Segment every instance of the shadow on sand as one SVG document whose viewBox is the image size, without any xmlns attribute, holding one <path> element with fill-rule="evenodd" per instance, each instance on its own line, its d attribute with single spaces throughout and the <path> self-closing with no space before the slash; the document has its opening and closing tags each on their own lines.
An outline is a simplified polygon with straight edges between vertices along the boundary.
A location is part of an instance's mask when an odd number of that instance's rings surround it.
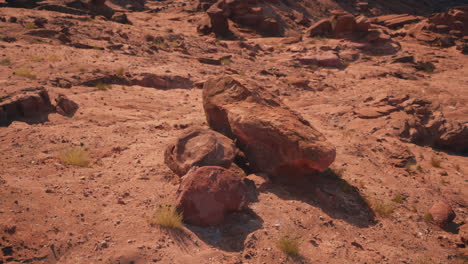
<svg viewBox="0 0 468 264">
<path fill-rule="evenodd" d="M 355 187 L 339 177 L 333 170 L 329 169 L 327 171 L 314 175 L 310 177 L 292 182 L 281 182 L 281 184 L 274 184 L 267 191 L 272 193 L 284 200 L 296 200 L 304 202 L 313 206 L 321 208 L 327 215 L 334 219 L 340 219 L 357 227 L 364 228 L 372 226 L 376 224 L 375 218 L 375 214 L 369 206 L 366 200 L 361 194 L 358 188 Z"/>
<path fill-rule="evenodd" d="M 211 227 L 202 227 L 189 225 L 185 226 L 206 243 L 225 251 L 232 252 L 238 252 L 244 250 L 244 241 L 249 234 L 261 228 L 263 224 L 263 220 L 251 210 L 250 209 L 240 212 L 234 212 L 228 215 L 224 224 L 219 226 Z"/>
</svg>

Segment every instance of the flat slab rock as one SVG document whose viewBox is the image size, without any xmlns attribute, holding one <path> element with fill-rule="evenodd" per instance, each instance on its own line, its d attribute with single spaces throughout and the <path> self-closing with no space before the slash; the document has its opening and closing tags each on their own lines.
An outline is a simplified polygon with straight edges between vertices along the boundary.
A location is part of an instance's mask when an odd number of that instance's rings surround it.
<svg viewBox="0 0 468 264">
<path fill-rule="evenodd" d="M 254 172 L 263 172 L 272 176 L 285 177 L 304 176 L 318 171 L 322 171 L 328 168 L 335 158 L 335 149 L 318 130 L 312 126 L 297 113 L 289 109 L 271 93 L 254 83 L 235 79 L 231 77 L 210 78 L 205 84 L 203 91 L 203 104 L 208 123 L 211 128 L 237 141 L 237 145 L 245 154 Z"/>
</svg>

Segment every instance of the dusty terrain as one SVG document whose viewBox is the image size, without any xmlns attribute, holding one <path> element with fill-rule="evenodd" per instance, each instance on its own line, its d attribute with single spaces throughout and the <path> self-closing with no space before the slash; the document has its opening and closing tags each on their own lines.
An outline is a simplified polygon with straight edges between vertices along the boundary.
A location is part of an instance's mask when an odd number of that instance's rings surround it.
<svg viewBox="0 0 468 264">
<path fill-rule="evenodd" d="M 61 94 L 78 105 L 78 110 L 66 116 L 56 111 L 46 111 L 33 118 L 0 119 L 0 245 L 0 263 L 348 263 L 466 263 L 468 251 L 461 238 L 467 232 L 468 162 L 468 58 L 456 46 L 446 47 L 431 45 L 400 33 L 401 29 L 385 29 L 395 45 L 380 51 L 359 50 L 355 41 L 342 38 L 310 37 L 303 33 L 308 27 L 289 24 L 283 36 L 264 37 L 253 30 L 230 24 L 237 39 L 218 39 L 212 35 L 199 35 L 196 24 L 206 15 L 185 0 L 147 1 L 145 8 L 128 8 L 117 1 L 108 1 L 108 7 L 125 12 L 132 24 L 117 23 L 103 16 L 14 7 L 0 3 L 0 50 L 0 108 L 44 87 L 53 102 Z M 336 159 L 329 171 L 310 177 L 306 184 L 294 185 L 267 183 L 256 191 L 257 196 L 247 210 L 231 214 L 223 225 L 211 227 L 185 226 L 182 231 L 173 231 L 151 225 L 147 222 L 158 206 L 174 202 L 180 179 L 164 164 L 164 150 L 184 129 L 207 125 L 202 103 L 202 86 L 209 77 L 223 75 L 254 81 L 276 95 L 290 108 L 298 112 L 325 136 L 336 148 Z M 425 217 L 433 204 L 440 201 L 450 204 L 457 216 L 446 228 L 440 228 Z M 343 64 L 338 67 L 306 66 L 296 62 L 298 58 L 332 51 L 338 53 Z M 57 158 L 60 152 L 74 146 L 83 147 L 91 156 L 91 163 L 85 167 L 66 165 Z M 300 257 L 289 257 L 279 250 L 275 244 L 284 233 L 294 236 L 300 241 Z M 350 4 L 341 4 L 330 1 L 319 2 L 309 18 L 312 22 L 328 16 L 331 9 L 349 9 Z M 442 136 L 433 131 L 433 123 L 442 122 L 445 130 Z M 439 10 L 417 10 L 421 20 Z M 377 15 L 400 11 L 383 6 Z"/>
</svg>

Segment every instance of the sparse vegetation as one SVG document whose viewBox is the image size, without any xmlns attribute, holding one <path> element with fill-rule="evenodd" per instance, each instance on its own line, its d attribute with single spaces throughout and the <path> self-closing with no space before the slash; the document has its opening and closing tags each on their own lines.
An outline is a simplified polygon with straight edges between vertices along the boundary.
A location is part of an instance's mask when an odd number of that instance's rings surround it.
<svg viewBox="0 0 468 264">
<path fill-rule="evenodd" d="M 169 205 L 163 205 L 154 213 L 153 218 L 149 219 L 149 223 L 153 225 L 158 225 L 162 227 L 175 229 L 179 229 L 183 227 L 183 225 L 182 221 L 183 217 L 182 213 L 177 212 L 177 210 L 175 206 Z"/>
<path fill-rule="evenodd" d="M 0 65 L 5 66 L 9 66 L 11 65 L 11 61 L 8 59 L 4 59 L 0 60 Z"/>
<path fill-rule="evenodd" d="M 280 250 L 286 254 L 292 256 L 299 256 L 299 238 L 292 238 L 292 237 L 288 235 L 284 235 L 277 241 L 277 245 Z"/>
<path fill-rule="evenodd" d="M 14 71 L 14 74 L 18 76 L 24 77 L 30 79 L 36 79 L 37 77 L 35 73 L 34 73 L 29 69 L 25 68 L 21 68 Z"/>
<path fill-rule="evenodd" d="M 424 216 L 424 221 L 427 223 L 432 223 L 434 219 L 433 220 L 433 216 L 429 213 L 426 213 Z"/>
<path fill-rule="evenodd" d="M 59 159 L 65 164 L 77 166 L 84 167 L 88 166 L 90 164 L 90 160 L 87 152 L 81 148 L 77 147 L 73 147 L 65 150 L 61 152 L 58 156 Z"/>
<path fill-rule="evenodd" d="M 423 168 L 419 165 L 418 164 L 417 168 L 416 168 L 418 172 L 423 172 Z"/>
<path fill-rule="evenodd" d="M 104 91 L 110 89 L 112 89 L 112 85 L 103 83 L 101 82 L 99 82 L 96 86 L 97 89 L 100 90 Z"/>
<path fill-rule="evenodd" d="M 221 58 L 220 57 L 220 61 L 222 65 L 230 65 L 232 63 L 231 58 L 230 56 L 225 56 Z"/>
<path fill-rule="evenodd" d="M 122 77 L 124 76 L 126 72 L 125 68 L 121 67 L 116 70 L 116 74 L 117 76 Z"/>
<path fill-rule="evenodd" d="M 24 28 L 30 30 L 35 29 L 37 28 L 35 24 L 33 23 L 26 23 L 24 26 Z"/>
<path fill-rule="evenodd" d="M 384 203 L 380 201 L 371 201 L 370 204 L 370 206 L 375 213 L 379 216 L 383 217 L 387 217 L 391 215 L 392 215 L 396 208 L 393 205 Z"/>
<path fill-rule="evenodd" d="M 436 168 L 441 168 L 441 160 L 436 157 L 432 157 L 431 160 L 431 165 Z"/>
<path fill-rule="evenodd" d="M 400 204 L 404 203 L 404 202 L 406 199 L 406 197 L 400 193 L 397 193 L 392 200 L 394 202 Z"/>
</svg>

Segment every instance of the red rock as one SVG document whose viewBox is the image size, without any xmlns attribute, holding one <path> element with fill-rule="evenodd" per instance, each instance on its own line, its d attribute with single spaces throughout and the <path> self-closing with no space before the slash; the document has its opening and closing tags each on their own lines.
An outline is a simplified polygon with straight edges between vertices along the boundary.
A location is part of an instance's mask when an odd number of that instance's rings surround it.
<svg viewBox="0 0 468 264">
<path fill-rule="evenodd" d="M 367 119 L 371 119 L 376 118 L 390 114 L 390 113 L 399 110 L 396 107 L 387 105 L 388 106 L 374 107 L 365 107 L 354 111 L 356 115 L 360 118 Z"/>
<path fill-rule="evenodd" d="M 244 182 L 240 177 L 229 170 L 221 167 L 212 166 L 208 166 L 191 170 L 187 175 L 183 177 L 179 188 L 179 192 L 177 200 L 177 208 L 183 212 L 183 217 L 185 222 L 193 225 L 206 226 L 217 225 L 222 224 L 227 213 L 244 209 L 248 206 L 248 198 L 249 194 L 248 189 Z"/>
<path fill-rule="evenodd" d="M 314 65 L 323 67 L 340 68 L 344 66 L 341 60 L 338 56 L 338 55 L 331 51 L 324 53 L 310 56 L 306 56 L 298 58 L 297 61 L 302 64 L 305 65 Z"/>
<path fill-rule="evenodd" d="M 462 225 L 459 229 L 459 237 L 461 242 L 467 245 L 468 245 L 468 224 L 465 220 L 465 224 Z"/>
<path fill-rule="evenodd" d="M 389 28 L 394 29 L 401 27 L 407 24 L 410 24 L 415 23 L 421 20 L 419 17 L 414 16 L 407 14 L 400 14 L 396 15 L 394 14 L 392 15 L 387 15 L 376 17 L 372 19 L 372 22 L 378 24 L 383 25 Z"/>
<path fill-rule="evenodd" d="M 246 156 L 250 163 L 250 167 L 256 172 L 263 172 L 273 176 L 286 177 L 297 175 L 303 176 L 314 172 L 326 170 L 335 158 L 335 148 L 327 141 L 323 135 L 314 128 L 298 114 L 290 110 L 279 101 L 275 96 L 256 84 L 228 77 L 210 78 L 205 84 L 203 92 L 203 104 L 208 123 L 211 128 L 229 137 L 236 139 L 239 146 Z"/>
<path fill-rule="evenodd" d="M 310 37 L 319 36 L 326 36 L 330 34 L 332 29 L 331 21 L 328 19 L 322 19 L 314 24 L 309 28 L 307 29 L 306 34 L 306 35 Z"/>
<path fill-rule="evenodd" d="M 230 33 L 229 27 L 228 20 L 223 9 L 219 8 L 217 4 L 215 4 L 210 7 L 207 11 L 207 13 L 210 19 L 210 22 L 212 30 L 215 34 L 217 36 L 225 37 L 229 35 Z"/>
<path fill-rule="evenodd" d="M 53 109 L 48 92 L 42 88 L 37 88 L 33 89 L 27 89 L 13 95 L 0 98 L 0 126 L 7 126 L 14 121 L 21 121 L 29 123 L 33 123 L 42 122 L 47 120 L 47 115 L 54 110 Z"/>
<path fill-rule="evenodd" d="M 185 132 L 172 143 L 167 148 L 165 152 L 165 162 L 167 166 L 179 176 L 183 176 L 194 166 L 200 167 L 205 166 L 220 166 L 228 169 L 235 157 L 236 149 L 232 140 L 217 132 L 206 129 L 196 128 Z"/>
<path fill-rule="evenodd" d="M 441 227 L 445 227 L 446 225 L 454 220 L 456 216 L 454 211 L 452 209 L 447 203 L 443 202 L 438 202 L 433 205 L 429 211 L 429 213 L 432 217 L 433 222 L 439 226 Z"/>
<path fill-rule="evenodd" d="M 363 32 L 367 32 L 369 29 L 371 24 L 370 23 L 368 18 L 364 16 L 360 16 L 356 18 L 356 31 Z"/>
<path fill-rule="evenodd" d="M 75 114 L 79 107 L 75 102 L 69 99 L 64 95 L 60 95 L 55 99 L 56 103 L 56 112 L 62 115 L 66 116 L 71 117 Z"/>
<path fill-rule="evenodd" d="M 264 35 L 269 36 L 281 36 L 281 27 L 279 23 L 276 19 L 272 18 L 265 18 L 267 19 L 263 20 L 261 24 L 259 29 Z"/>
<path fill-rule="evenodd" d="M 353 15 L 345 12 L 339 11 L 341 12 L 334 12 L 334 13 L 331 19 L 332 31 L 333 35 L 336 36 L 340 36 L 347 33 L 354 32 L 356 29 L 356 23 L 355 19 Z"/>
</svg>

